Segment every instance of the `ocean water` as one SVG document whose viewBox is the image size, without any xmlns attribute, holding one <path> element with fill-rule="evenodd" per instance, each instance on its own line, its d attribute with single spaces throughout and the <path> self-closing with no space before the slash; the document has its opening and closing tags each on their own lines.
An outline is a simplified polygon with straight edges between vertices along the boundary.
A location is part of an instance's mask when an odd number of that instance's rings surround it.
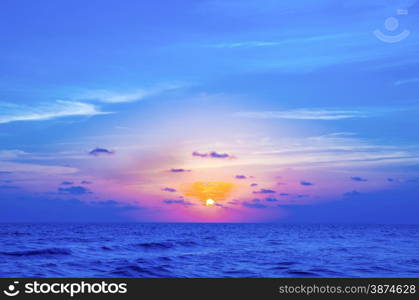
<svg viewBox="0 0 419 300">
<path fill-rule="evenodd" d="M 0 277 L 419 277 L 419 225 L 292 225 L 270 224 L 0 224 Z"/>
</svg>

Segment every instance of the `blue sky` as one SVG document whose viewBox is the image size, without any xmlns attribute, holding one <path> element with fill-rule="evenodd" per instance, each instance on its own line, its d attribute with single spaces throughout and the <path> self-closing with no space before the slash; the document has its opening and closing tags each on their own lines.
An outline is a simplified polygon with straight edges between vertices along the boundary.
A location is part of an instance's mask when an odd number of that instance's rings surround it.
<svg viewBox="0 0 419 300">
<path fill-rule="evenodd" d="M 410 213 L 418 209 L 419 175 L 419 70 L 418 1 L 302 1 L 179 1 L 144 3 L 136 1 L 46 1 L 1 1 L 0 13 L 0 221 L 38 221 L 47 220 L 154 221 L 240 221 L 417 223 L 417 217 Z M 228 199 L 219 199 L 218 207 L 202 208 L 197 199 L 189 198 L 182 192 L 187 185 L 197 181 L 232 182 L 235 187 Z M 255 188 L 275 190 L 277 202 L 255 198 Z M 197 151 L 208 156 L 190 155 Z M 170 172 L 174 168 L 185 172 Z M 361 182 L 350 178 L 365 178 Z M 62 182 L 72 182 L 64 188 Z"/>
</svg>

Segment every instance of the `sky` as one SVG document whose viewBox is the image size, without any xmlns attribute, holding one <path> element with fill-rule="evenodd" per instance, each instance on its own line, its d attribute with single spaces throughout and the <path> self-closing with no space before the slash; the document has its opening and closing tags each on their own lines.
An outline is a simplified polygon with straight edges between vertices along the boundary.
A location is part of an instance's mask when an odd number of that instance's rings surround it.
<svg viewBox="0 0 419 300">
<path fill-rule="evenodd" d="M 260 0 L 109 1 L 2 0 L 0 8 L 0 222 L 265 222 L 418 224 L 419 198 L 419 6 L 417 1 L 350 0 L 288 1 Z"/>
</svg>

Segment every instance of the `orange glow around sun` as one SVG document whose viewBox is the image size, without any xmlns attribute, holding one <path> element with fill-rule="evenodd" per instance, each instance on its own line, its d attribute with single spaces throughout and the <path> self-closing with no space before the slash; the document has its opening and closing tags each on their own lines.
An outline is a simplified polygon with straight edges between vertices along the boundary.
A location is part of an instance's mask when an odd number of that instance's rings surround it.
<svg viewBox="0 0 419 300">
<path fill-rule="evenodd" d="M 187 197 L 192 197 L 197 199 L 201 201 L 204 205 L 209 206 L 213 206 L 217 202 L 222 201 L 228 198 L 233 189 L 234 184 L 226 182 L 194 182 L 185 189 L 184 194 Z"/>
</svg>

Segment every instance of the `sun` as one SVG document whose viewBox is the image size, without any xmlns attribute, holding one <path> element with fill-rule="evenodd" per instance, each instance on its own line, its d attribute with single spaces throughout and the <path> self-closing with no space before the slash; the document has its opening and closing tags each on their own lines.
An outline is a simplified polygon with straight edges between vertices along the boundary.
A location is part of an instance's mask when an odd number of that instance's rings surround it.
<svg viewBox="0 0 419 300">
<path fill-rule="evenodd" d="M 215 205 L 215 201 L 212 199 L 207 199 L 206 202 L 206 206 L 214 206 Z"/>
<path fill-rule="evenodd" d="M 216 202 L 221 202 L 227 199 L 231 193 L 234 187 L 233 183 L 219 181 L 215 182 L 208 182 L 199 181 L 191 183 L 187 186 L 183 192 L 184 197 L 191 197 L 199 200 L 203 205 L 208 206 L 215 206 Z"/>
</svg>

